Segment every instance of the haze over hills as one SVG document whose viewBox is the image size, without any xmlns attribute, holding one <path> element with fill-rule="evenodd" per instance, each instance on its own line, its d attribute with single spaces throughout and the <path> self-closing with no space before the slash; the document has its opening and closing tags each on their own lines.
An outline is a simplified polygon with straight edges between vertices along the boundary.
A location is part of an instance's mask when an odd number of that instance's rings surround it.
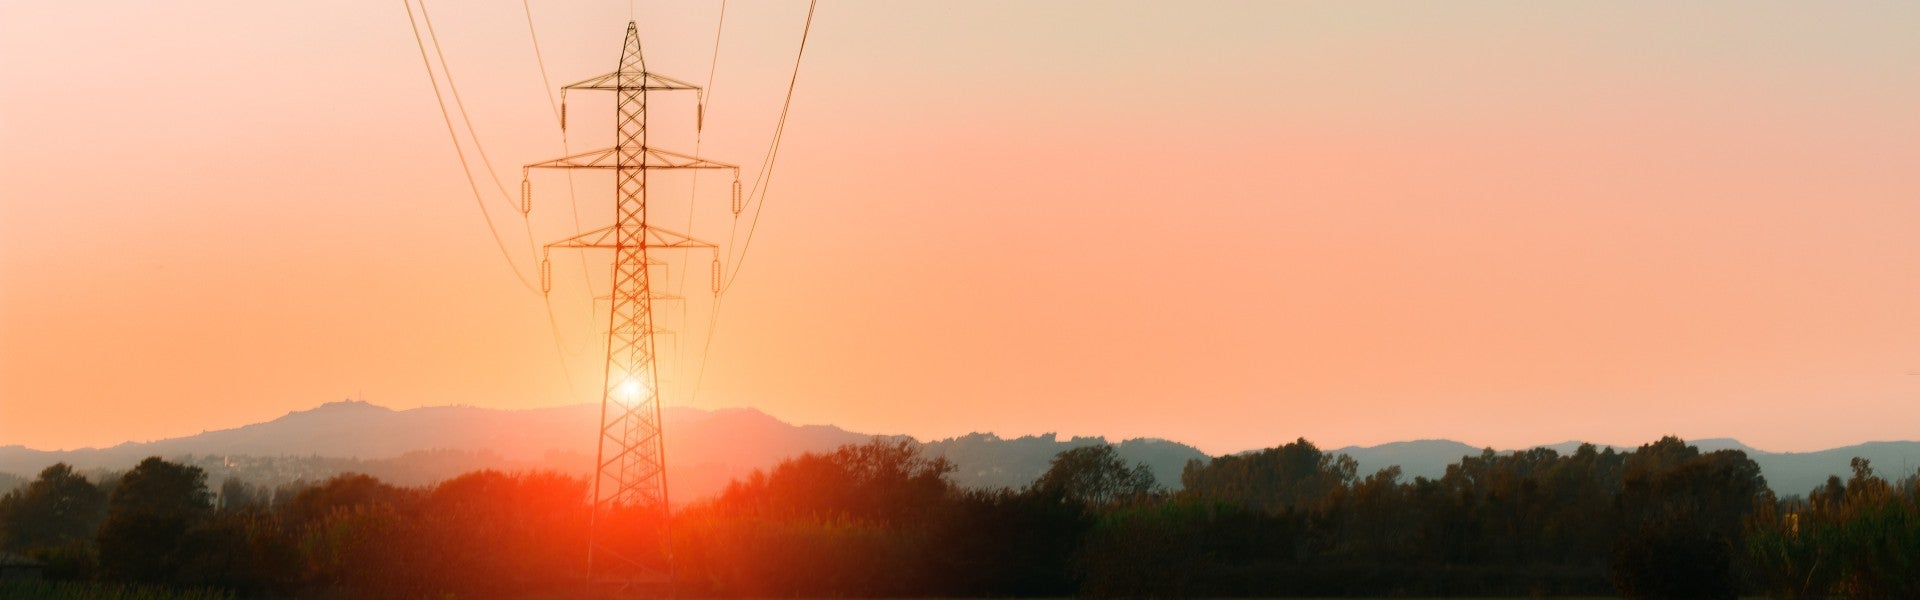
<svg viewBox="0 0 1920 600">
<path fill-rule="evenodd" d="M 66 451 L 41 451 L 18 446 L 0 446 L 0 472 L 29 477 L 54 462 L 66 462 L 84 470 L 121 470 L 150 455 L 188 461 L 208 470 L 210 484 L 232 477 L 268 486 L 300 480 L 315 481 L 343 472 L 363 472 L 403 485 L 425 485 L 469 471 L 487 468 L 509 470 L 548 469 L 581 475 L 590 470 L 599 406 L 587 404 L 537 409 L 507 410 L 450 406 L 395 410 L 359 401 L 342 401 L 288 414 L 272 421 L 159 441 Z M 672 406 L 663 411 L 676 503 L 716 495 L 730 481 L 804 452 L 822 452 L 877 437 L 823 425 L 791 425 L 753 409 L 706 410 Z M 1077 437 L 1063 440 L 1052 434 L 1005 439 L 993 434 L 979 433 L 922 443 L 928 453 L 955 461 L 954 481 L 968 487 L 1022 487 L 1043 473 L 1054 455 L 1069 448 L 1110 443 L 1102 437 Z M 1808 453 L 1775 453 L 1756 450 L 1729 438 L 1689 441 L 1703 450 L 1738 449 L 1756 460 L 1772 488 L 1782 495 L 1804 494 L 1831 475 L 1846 475 L 1852 457 L 1868 457 L 1880 473 L 1898 479 L 1920 468 L 1920 442 L 1875 442 Z M 1420 440 L 1330 450 L 1354 457 L 1364 475 L 1390 465 L 1400 465 L 1405 478 L 1443 476 L 1448 465 L 1485 450 L 1452 440 Z M 1147 437 L 1115 444 L 1123 460 L 1147 463 L 1163 486 L 1176 487 L 1185 462 L 1207 457 L 1193 446 Z M 1544 446 L 1565 454 L 1575 451 L 1579 441 Z M 19 482 L 0 475 L 0 485 Z"/>
<path fill-rule="evenodd" d="M 208 470 L 210 484 L 232 477 L 269 486 L 300 480 L 315 481 L 343 472 L 363 472 L 403 485 L 424 485 L 477 469 L 529 470 L 546 469 L 585 475 L 591 468 L 599 406 L 587 404 L 519 410 L 450 406 L 395 410 L 359 401 L 339 401 L 288 414 L 272 421 L 178 438 L 67 451 L 41 451 L 18 446 L 0 446 L 0 472 L 28 477 L 54 462 L 65 462 L 83 470 L 122 470 L 151 455 L 186 461 Z M 910 439 L 904 436 L 876 436 L 823 425 L 791 425 L 752 409 L 705 410 L 670 406 L 663 411 L 675 502 L 694 500 L 718 493 L 732 480 L 804 452 L 822 452 L 875 438 Z M 930 453 L 956 461 L 956 482 L 975 487 L 1017 487 L 1039 477 L 1055 454 L 1070 447 L 1106 443 L 1101 437 L 1060 440 L 1051 434 L 1004 440 L 992 435 L 978 434 L 925 443 Z M 1185 461 L 1205 456 L 1191 447 L 1159 440 L 1122 441 L 1120 454 L 1129 461 L 1149 463 L 1162 480 L 1176 483 Z"/>
<path fill-rule="evenodd" d="M 1780 496 L 1801 495 L 1825 483 L 1828 477 L 1836 475 L 1844 478 L 1851 474 L 1850 462 L 1853 457 L 1869 458 L 1877 473 L 1894 480 L 1913 475 L 1920 466 L 1920 441 L 1872 442 L 1813 452 L 1797 453 L 1778 453 L 1755 449 L 1732 439 L 1710 438 L 1686 441 L 1704 452 L 1723 450 L 1741 450 L 1758 464 L 1771 489 Z M 1419 440 L 1366 447 L 1352 446 L 1332 450 L 1355 458 L 1363 475 L 1391 465 L 1401 465 L 1405 479 L 1419 476 L 1437 478 L 1445 474 L 1447 465 L 1458 463 L 1461 457 L 1481 454 L 1487 450 L 1451 440 Z M 1565 455 L 1575 452 L 1584 442 L 1570 441 L 1541 446 Z M 1639 446 L 1595 444 L 1598 449 L 1612 448 L 1617 451 L 1631 451 Z"/>
</svg>

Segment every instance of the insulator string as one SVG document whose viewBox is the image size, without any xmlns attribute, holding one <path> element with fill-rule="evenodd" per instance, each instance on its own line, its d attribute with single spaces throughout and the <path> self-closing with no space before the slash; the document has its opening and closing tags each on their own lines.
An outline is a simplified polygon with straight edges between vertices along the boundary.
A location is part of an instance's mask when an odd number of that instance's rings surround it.
<svg viewBox="0 0 1920 600">
<path fill-rule="evenodd" d="M 704 139 L 704 115 L 710 99 L 717 71 L 718 57 L 723 37 L 727 5 L 727 0 L 721 0 L 717 17 L 713 46 L 709 62 L 709 72 L 704 85 L 696 90 L 696 136 L 693 155 L 700 156 Z M 698 187 L 701 171 L 696 169 L 691 177 L 687 217 L 684 231 L 690 236 L 695 235 L 694 225 L 695 205 L 698 195 Z M 688 313 L 688 303 L 682 302 L 680 316 L 683 325 L 689 322 Z M 683 380 L 691 368 L 690 361 L 682 361 L 678 364 Z M 684 288 L 685 273 L 674 284 L 676 289 Z M 682 351 L 677 336 L 674 343 L 676 356 Z M 687 399 L 691 403 L 697 390 L 689 392 Z M 736 168 L 736 182 L 738 177 Z"/>
<path fill-rule="evenodd" d="M 540 266 L 540 271 L 542 294 L 549 294 L 551 290 L 552 272 L 550 260 L 549 256 L 543 256 Z"/>
<path fill-rule="evenodd" d="M 808 40 L 817 2 L 813 0 L 809 3 L 809 7 L 787 92 L 769 149 L 749 197 L 749 203 L 756 204 L 755 213 L 749 222 L 749 228 L 736 257 L 730 250 L 728 256 L 734 267 L 725 287 L 730 287 L 741 271 L 760 217 L 764 211 L 764 202 L 773 172 L 796 86 L 801 63 Z M 752 198 L 758 196 L 759 202 L 752 202 Z"/>
<path fill-rule="evenodd" d="M 477 181 L 472 172 L 472 168 L 465 155 L 433 71 L 433 63 L 426 49 L 425 39 L 420 35 L 419 24 L 414 17 L 410 0 L 402 0 L 424 65 L 436 98 L 436 104 L 443 116 L 443 120 L 454 147 L 477 208 L 480 212 L 491 236 L 505 261 L 519 282 L 531 292 L 535 290 L 534 283 L 522 272 L 513 258 L 488 211 Z M 425 17 L 425 7 L 422 3 L 421 18 Z"/>
<path fill-rule="evenodd" d="M 525 171 L 523 168 L 523 179 L 521 183 L 521 211 L 523 215 L 529 215 L 532 207 L 532 187 Z"/>
<path fill-rule="evenodd" d="M 736 175 L 731 187 L 731 212 L 736 218 L 740 215 L 744 207 L 742 201 L 742 185 L 736 170 Z"/>
<path fill-rule="evenodd" d="M 715 298 L 701 352 L 702 357 L 698 371 L 691 388 L 693 392 L 689 402 L 696 397 L 703 380 L 725 294 L 737 278 L 741 270 L 742 264 L 764 206 L 765 190 L 770 177 L 789 112 L 801 63 L 817 5 L 817 0 L 811 0 L 809 6 L 793 71 L 768 153 L 754 187 L 761 200 L 751 221 L 747 237 L 741 248 L 739 256 L 735 257 L 731 249 L 734 236 L 730 236 L 727 256 L 732 264 L 732 273 L 728 274 Z M 736 233 L 739 219 L 736 215 L 734 229 Z"/>
</svg>

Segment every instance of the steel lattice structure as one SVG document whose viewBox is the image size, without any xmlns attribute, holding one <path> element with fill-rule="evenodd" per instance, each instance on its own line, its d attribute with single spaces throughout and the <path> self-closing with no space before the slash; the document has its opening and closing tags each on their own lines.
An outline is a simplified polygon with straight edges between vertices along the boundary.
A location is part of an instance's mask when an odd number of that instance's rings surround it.
<svg viewBox="0 0 1920 600">
<path fill-rule="evenodd" d="M 647 94 L 659 91 L 700 91 L 699 87 L 680 80 L 646 72 L 636 23 L 629 22 L 617 71 L 562 87 L 562 99 L 568 90 L 607 90 L 616 94 L 615 147 L 527 165 L 522 169 L 613 169 L 616 179 L 615 224 L 550 244 L 545 248 L 610 249 L 614 251 L 601 420 L 597 437 L 596 472 L 592 482 L 593 508 L 588 565 L 590 576 L 613 578 L 658 575 L 670 572 L 666 565 L 652 565 L 618 549 L 624 546 L 620 521 L 609 517 L 623 511 L 657 512 L 661 548 L 665 548 L 665 525 L 670 515 L 655 338 L 654 300 L 679 297 L 655 291 L 648 265 L 665 264 L 649 250 L 717 249 L 714 244 L 648 224 L 647 187 L 649 171 L 684 169 L 732 169 L 737 180 L 739 167 L 647 146 Z M 551 289 L 551 269 L 543 258 L 542 287 Z M 613 558 L 596 564 L 596 554 Z"/>
</svg>

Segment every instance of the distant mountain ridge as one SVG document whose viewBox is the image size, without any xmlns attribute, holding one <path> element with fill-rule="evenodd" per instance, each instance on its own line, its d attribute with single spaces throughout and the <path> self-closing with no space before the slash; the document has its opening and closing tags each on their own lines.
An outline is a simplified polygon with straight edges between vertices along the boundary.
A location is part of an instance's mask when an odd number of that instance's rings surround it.
<svg viewBox="0 0 1920 600">
<path fill-rule="evenodd" d="M 583 475 L 591 470 L 600 407 L 588 404 L 513 410 L 444 406 L 398 410 L 352 400 L 327 403 L 310 410 L 295 411 L 271 421 L 159 441 L 64 451 L 40 451 L 17 446 L 0 446 L 0 471 L 30 476 L 53 462 L 66 462 L 80 469 L 126 469 L 147 456 L 196 457 L 195 464 L 208 469 L 212 483 L 233 476 L 270 485 L 300 479 L 320 479 L 342 471 L 363 471 L 400 484 L 420 485 L 481 468 L 520 470 L 545 469 Z M 873 437 L 828 426 L 792 426 L 752 409 L 703 410 L 670 406 L 663 410 L 670 456 L 676 457 L 668 475 L 687 500 L 715 493 L 734 477 L 772 466 L 787 455 L 825 451 Z"/>
<path fill-rule="evenodd" d="M 207 470 L 211 484 L 232 477 L 271 486 L 303 479 L 311 482 L 342 472 L 364 472 L 401 485 L 425 485 L 475 469 L 550 470 L 582 475 L 590 472 L 600 407 L 591 404 L 512 410 L 443 406 L 397 410 L 350 399 L 290 413 L 270 421 L 152 442 L 129 442 L 106 448 L 48 451 L 0 445 L 0 472 L 30 477 L 52 463 L 65 462 L 83 470 L 125 470 L 150 455 L 188 461 Z M 668 434 L 669 476 L 677 503 L 716 495 L 732 480 L 806 452 L 824 452 L 873 439 L 912 440 L 908 436 L 863 434 L 823 425 L 791 425 L 753 409 L 734 408 L 711 410 L 667 406 L 662 415 Z M 972 487 L 1019 487 L 1041 475 L 1055 454 L 1071 447 L 1107 443 L 1103 438 L 1056 439 L 1052 434 L 1004 440 L 988 433 L 924 443 L 929 453 L 956 461 L 955 482 Z M 1177 485 L 1179 472 L 1187 460 L 1206 457 L 1195 448 L 1160 440 L 1130 440 L 1118 444 L 1123 459 L 1150 464 L 1161 479 Z"/>
<path fill-rule="evenodd" d="M 1780 453 L 1758 450 L 1732 439 L 1710 438 L 1686 441 L 1702 451 L 1740 450 L 1758 464 L 1771 489 L 1780 496 L 1805 495 L 1811 490 L 1824 484 L 1829 476 L 1848 477 L 1851 473 L 1850 462 L 1853 457 L 1868 458 L 1877 473 L 1896 481 L 1915 474 L 1920 467 L 1920 441 L 1871 442 L 1819 451 L 1799 453 Z M 1416 477 L 1438 478 L 1444 475 L 1448 465 L 1457 464 L 1462 457 L 1480 455 L 1486 450 L 1451 440 L 1418 440 L 1365 447 L 1351 446 L 1329 451 L 1354 457 L 1363 475 L 1391 465 L 1401 465 L 1404 480 Z M 1583 442 L 1569 441 L 1538 447 L 1551 449 L 1562 455 L 1574 453 Z M 1599 449 L 1612 448 L 1616 451 L 1633 451 L 1639 446 L 1594 445 Z"/>
<path fill-rule="evenodd" d="M 516 410 L 445 406 L 397 410 L 358 401 L 340 401 L 286 415 L 270 421 L 178 438 L 67 451 L 46 451 L 0 445 L 0 472 L 30 477 L 54 462 L 66 462 L 82 469 L 125 470 L 146 456 L 186 459 L 208 470 L 212 484 L 232 476 L 268 486 L 299 479 L 316 480 L 344 471 L 366 472 L 396 483 L 421 486 L 474 469 L 548 469 L 582 475 L 590 470 L 599 407 L 591 404 Z M 676 503 L 718 494 L 731 480 L 805 452 L 823 452 L 876 438 L 910 440 L 909 436 L 864 434 L 824 425 L 791 425 L 753 409 L 702 409 L 671 407 L 663 409 Z M 954 461 L 956 483 L 975 488 L 1021 487 L 1038 478 L 1058 451 L 1110 442 L 1098 437 L 1057 438 L 1053 433 L 1007 439 L 983 432 L 921 443 L 929 454 Z M 1868 457 L 1880 473 L 1898 479 L 1920 467 L 1920 442 L 1875 442 L 1809 453 L 1775 453 L 1756 450 L 1728 438 L 1689 441 L 1703 450 L 1735 449 L 1744 451 L 1760 465 L 1772 488 L 1782 495 L 1804 494 L 1833 475 L 1846 475 L 1851 457 Z M 1452 440 L 1417 440 L 1328 450 L 1354 457 L 1364 475 L 1390 465 L 1401 465 L 1404 477 L 1439 478 L 1464 456 L 1478 456 L 1484 450 Z M 1188 444 L 1145 437 L 1114 444 L 1122 460 L 1147 464 L 1164 487 L 1178 488 L 1185 463 L 1209 457 Z M 1563 454 L 1574 452 L 1580 441 L 1543 446 Z"/>
</svg>

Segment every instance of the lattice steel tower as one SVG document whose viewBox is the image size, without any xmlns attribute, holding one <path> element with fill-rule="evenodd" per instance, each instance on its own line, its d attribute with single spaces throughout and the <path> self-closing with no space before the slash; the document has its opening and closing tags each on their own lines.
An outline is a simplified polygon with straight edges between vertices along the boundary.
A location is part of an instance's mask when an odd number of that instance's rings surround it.
<svg viewBox="0 0 1920 600">
<path fill-rule="evenodd" d="M 634 553 L 634 537 L 647 535 L 634 523 L 658 523 L 643 528 L 657 533 L 661 560 L 665 560 L 666 525 L 670 514 L 658 375 L 653 300 L 671 297 L 654 287 L 649 266 L 665 263 L 649 251 L 703 249 L 715 253 L 715 245 L 649 224 L 647 186 L 649 171 L 683 169 L 733 169 L 738 194 L 738 166 L 647 147 L 647 102 L 648 92 L 701 90 L 685 81 L 646 72 L 636 24 L 629 22 L 617 71 L 562 87 L 561 123 L 565 129 L 565 95 L 568 90 L 602 90 L 616 93 L 615 146 L 523 166 L 523 207 L 530 209 L 531 185 L 524 180 L 525 171 L 541 168 L 613 170 L 616 177 L 615 224 L 547 245 L 546 248 L 609 249 L 614 250 L 601 421 L 598 435 L 588 567 L 590 577 L 639 578 L 669 574 L 668 566 Z M 542 257 L 542 286 L 551 290 L 551 262 Z M 713 257 L 717 280 L 718 256 Z"/>
</svg>

